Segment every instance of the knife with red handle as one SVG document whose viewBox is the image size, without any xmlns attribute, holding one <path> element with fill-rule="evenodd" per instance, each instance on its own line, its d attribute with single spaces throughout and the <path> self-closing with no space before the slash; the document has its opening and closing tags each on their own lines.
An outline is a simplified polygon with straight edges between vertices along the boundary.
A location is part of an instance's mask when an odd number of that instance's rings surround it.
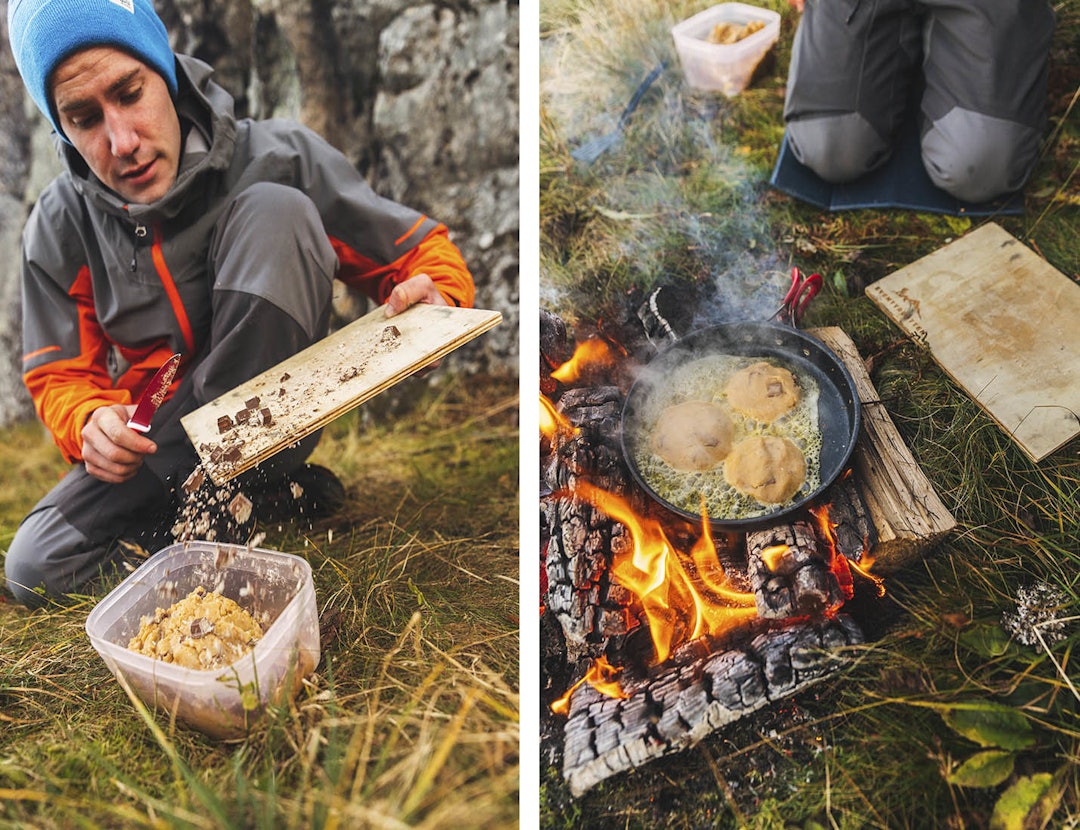
<svg viewBox="0 0 1080 830">
<path fill-rule="evenodd" d="M 146 387 L 139 400 L 134 413 L 127 424 L 128 427 L 142 433 L 148 432 L 151 425 L 151 419 L 167 395 L 169 387 L 177 371 L 182 355 L 178 353 L 169 358 L 156 373 Z"/>
</svg>

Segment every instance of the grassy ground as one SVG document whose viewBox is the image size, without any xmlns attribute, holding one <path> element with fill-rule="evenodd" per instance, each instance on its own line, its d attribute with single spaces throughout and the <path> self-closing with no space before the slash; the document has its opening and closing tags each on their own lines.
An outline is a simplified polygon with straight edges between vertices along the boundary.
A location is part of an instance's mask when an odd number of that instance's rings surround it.
<svg viewBox="0 0 1080 830">
<path fill-rule="evenodd" d="M 338 514 L 304 531 L 291 525 L 270 527 L 264 546 L 306 556 L 313 566 L 322 637 L 322 660 L 291 705 L 274 711 L 245 741 L 221 744 L 165 719 L 142 718 L 92 648 L 82 628 L 96 597 L 30 612 L 0 594 L 0 827 L 232 827 L 289 828 L 508 827 L 518 821 L 518 607 L 517 387 L 510 379 L 471 378 L 428 393 L 415 410 L 391 419 L 363 418 L 361 409 L 329 426 L 314 459 L 335 468 L 348 488 L 350 500 Z M 0 549 L 7 543 L 22 515 L 64 468 L 38 425 L 24 425 L 0 435 Z"/>
<path fill-rule="evenodd" d="M 569 797 L 556 763 L 543 771 L 540 820 L 544 827 L 999 828 L 1080 826 L 1080 696 L 1072 649 L 1080 642 L 1078 572 L 1080 564 L 1080 461 L 1075 443 L 1035 465 L 937 368 L 927 353 L 908 340 L 863 296 L 864 287 L 985 221 L 899 211 L 822 212 L 767 187 L 782 133 L 783 90 L 796 18 L 783 0 L 758 3 L 783 13 L 781 36 L 769 63 L 746 92 L 731 100 L 686 89 L 670 39 L 669 26 L 709 4 L 647 0 L 545 0 L 542 12 L 541 81 L 541 303 L 573 324 L 602 320 L 631 291 L 670 281 L 693 287 L 725 315 L 754 319 L 774 310 L 791 265 L 824 274 L 827 285 L 804 324 L 842 326 L 856 342 L 893 419 L 960 525 L 956 532 L 924 561 L 890 580 L 884 636 L 862 650 L 853 666 L 810 692 L 709 738 L 693 750 L 608 781 L 576 800 Z M 1080 279 L 1080 179 L 1077 174 L 1080 145 L 1080 8 L 1057 2 L 1059 21 L 1053 48 L 1048 141 L 1026 191 L 1024 216 L 993 218 L 1073 280 Z M 1022 642 L 1003 627 L 1003 616 L 1018 612 L 1018 588 L 1039 583 L 1061 591 L 1062 639 Z M 618 148 L 590 166 L 575 163 L 569 153 L 584 139 L 610 131 L 641 78 L 663 58 L 670 67 L 644 98 Z"/>
</svg>

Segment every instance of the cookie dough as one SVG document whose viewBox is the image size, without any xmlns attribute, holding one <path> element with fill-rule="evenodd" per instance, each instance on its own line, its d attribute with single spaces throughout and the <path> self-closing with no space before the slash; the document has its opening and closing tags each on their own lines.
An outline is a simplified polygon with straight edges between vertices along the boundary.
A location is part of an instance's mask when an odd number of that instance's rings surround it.
<svg viewBox="0 0 1080 830">
<path fill-rule="evenodd" d="M 202 670 L 216 670 L 229 665 L 252 649 L 264 633 L 253 617 L 233 600 L 199 586 L 186 597 L 166 609 L 159 607 L 151 618 L 144 619 L 137 635 L 130 640 L 128 648 L 141 654 L 186 668 Z"/>
<path fill-rule="evenodd" d="M 764 422 L 771 422 L 792 409 L 800 401 L 800 391 L 795 379 L 789 370 L 761 361 L 744 368 L 732 376 L 725 388 L 728 401 L 735 410 L 748 417 Z"/>
<path fill-rule="evenodd" d="M 749 495 L 765 504 L 781 504 L 791 499 L 806 479 L 806 463 L 803 454 L 794 443 L 787 439 L 774 436 L 755 436 L 744 440 L 735 445 L 725 462 L 724 474 L 726 482 L 740 492 Z"/>
<path fill-rule="evenodd" d="M 723 461 L 731 450 L 734 434 L 734 427 L 730 419 L 719 404 L 705 401 L 689 401 L 666 408 L 661 414 L 650 437 L 650 446 L 653 452 L 671 466 L 681 471 L 701 471 L 713 468 Z"/>
</svg>

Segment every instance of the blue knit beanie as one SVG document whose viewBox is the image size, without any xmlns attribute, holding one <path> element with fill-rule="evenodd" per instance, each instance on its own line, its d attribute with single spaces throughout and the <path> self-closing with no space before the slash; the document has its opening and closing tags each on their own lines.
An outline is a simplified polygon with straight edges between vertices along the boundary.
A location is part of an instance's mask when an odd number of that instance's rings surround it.
<svg viewBox="0 0 1080 830">
<path fill-rule="evenodd" d="M 62 61 L 79 50 L 94 46 L 116 46 L 144 62 L 163 77 L 174 100 L 178 91 L 175 59 L 164 24 L 157 15 L 151 0 L 10 0 L 8 7 L 8 29 L 11 48 L 20 74 L 36 105 L 49 120 L 60 136 L 65 138 L 49 90 L 50 75 Z"/>
</svg>

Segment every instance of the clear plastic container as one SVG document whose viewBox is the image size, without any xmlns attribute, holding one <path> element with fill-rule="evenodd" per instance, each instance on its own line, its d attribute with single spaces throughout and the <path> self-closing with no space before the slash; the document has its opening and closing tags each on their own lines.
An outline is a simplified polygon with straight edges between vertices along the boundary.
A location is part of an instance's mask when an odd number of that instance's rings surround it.
<svg viewBox="0 0 1080 830">
<path fill-rule="evenodd" d="M 719 91 L 730 98 L 746 89 L 757 66 L 778 39 L 780 23 L 780 13 L 742 3 L 734 2 L 719 4 L 703 11 L 674 26 L 671 32 L 687 81 L 692 87 L 709 91 Z M 725 22 L 742 25 L 758 19 L 765 24 L 763 28 L 732 44 L 713 44 L 708 39 L 715 26 Z"/>
<path fill-rule="evenodd" d="M 146 705 L 216 738 L 241 738 L 261 717 L 267 706 L 291 699 L 299 688 L 301 680 L 317 666 L 320 654 L 318 615 L 310 565 L 301 557 L 274 551 L 213 542 L 194 541 L 169 546 L 149 558 L 91 611 L 85 625 L 90 641 L 114 674 L 122 678 Z M 181 667 L 129 650 L 128 643 L 139 630 L 142 620 L 184 598 L 199 585 L 234 600 L 260 623 L 264 632 L 254 649 L 223 669 L 207 671 Z"/>
</svg>

